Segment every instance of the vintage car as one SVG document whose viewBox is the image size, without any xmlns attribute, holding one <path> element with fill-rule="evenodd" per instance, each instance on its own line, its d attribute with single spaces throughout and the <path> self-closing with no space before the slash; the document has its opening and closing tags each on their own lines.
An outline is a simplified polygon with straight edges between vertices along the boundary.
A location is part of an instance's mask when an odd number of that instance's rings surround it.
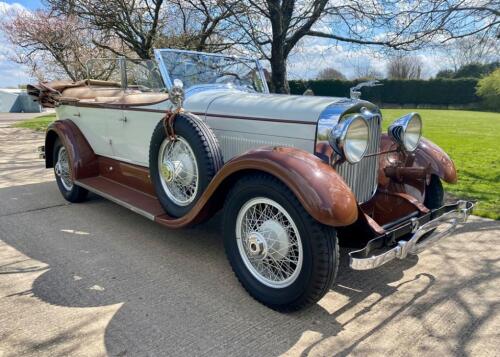
<svg viewBox="0 0 500 357">
<path fill-rule="evenodd" d="M 88 79 L 77 82 L 57 81 L 30 86 L 29 92 L 45 106 L 55 107 L 59 119 L 49 126 L 43 150 L 47 168 L 54 168 L 58 188 L 67 201 L 84 202 L 89 190 L 169 228 L 180 228 L 202 222 L 222 210 L 224 244 L 228 259 L 239 281 L 256 300 L 278 311 L 293 311 L 313 304 L 325 295 L 336 277 L 339 264 L 339 244 L 356 248 L 350 252 L 350 268 L 361 270 L 376 268 L 392 260 L 419 253 L 453 231 L 471 213 L 474 202 L 461 201 L 445 204 L 442 182 L 455 183 L 458 177 L 453 162 L 443 150 L 421 136 L 422 120 L 418 113 L 411 113 L 391 123 L 387 134 L 381 133 L 382 114 L 376 105 L 358 98 L 359 94 L 346 98 L 270 94 L 262 68 L 257 60 L 224 55 L 165 49 L 155 50 L 155 61 L 110 60 L 92 63 L 89 73 L 107 73 L 106 80 Z"/>
</svg>

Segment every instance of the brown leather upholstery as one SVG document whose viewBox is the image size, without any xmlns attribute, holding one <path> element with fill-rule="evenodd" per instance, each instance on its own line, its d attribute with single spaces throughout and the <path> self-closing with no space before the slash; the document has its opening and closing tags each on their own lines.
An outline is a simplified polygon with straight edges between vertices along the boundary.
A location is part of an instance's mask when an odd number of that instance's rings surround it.
<svg viewBox="0 0 500 357">
<path fill-rule="evenodd" d="M 123 95 L 123 90 L 119 87 L 106 87 L 84 86 L 79 87 L 73 87 L 65 89 L 60 94 L 64 97 L 69 97 L 83 99 L 94 99 L 97 97 L 114 97 L 118 96 Z"/>
<path fill-rule="evenodd" d="M 102 103 L 114 105 L 127 106 L 142 106 L 155 104 L 160 103 L 167 100 L 169 97 L 167 93 L 136 93 L 130 94 L 128 93 L 120 96 L 110 97 L 96 97 L 94 101 L 98 103 Z"/>
<path fill-rule="evenodd" d="M 37 86 L 29 86 L 29 94 L 35 97 L 43 105 L 47 107 L 53 107 L 62 102 L 67 103 L 74 103 L 80 101 L 84 101 L 88 103 L 99 103 L 123 106 L 141 106 L 154 104 L 162 102 L 168 99 L 168 94 L 164 93 L 153 93 L 149 92 L 145 93 L 141 92 L 137 87 L 128 88 L 125 93 L 122 89 L 120 83 L 111 81 L 93 80 L 85 80 L 76 82 L 65 80 L 60 80 L 56 81 L 39 83 Z"/>
<path fill-rule="evenodd" d="M 70 88 L 89 87 L 117 88 L 121 88 L 120 83 L 112 81 L 108 81 L 87 79 L 87 80 L 76 81 L 76 82 L 69 80 L 57 80 L 49 82 L 43 82 L 39 84 L 41 86 L 52 91 L 56 91 L 61 93 L 65 90 Z"/>
</svg>

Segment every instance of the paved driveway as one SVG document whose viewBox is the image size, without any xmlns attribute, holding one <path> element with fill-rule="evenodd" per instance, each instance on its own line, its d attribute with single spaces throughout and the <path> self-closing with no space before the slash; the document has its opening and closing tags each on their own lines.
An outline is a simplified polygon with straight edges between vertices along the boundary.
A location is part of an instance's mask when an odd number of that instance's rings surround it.
<svg viewBox="0 0 500 357">
<path fill-rule="evenodd" d="M 84 204 L 67 204 L 59 195 L 50 170 L 43 170 L 42 162 L 36 159 L 35 148 L 42 142 L 42 135 L 8 127 L 0 121 L 0 356 L 38 355 L 61 356 L 223 355 L 258 356 L 311 354 L 316 355 L 460 355 L 497 356 L 500 333 L 500 223 L 474 217 L 472 223 L 442 243 L 417 257 L 389 264 L 373 271 L 357 272 L 349 270 L 344 250 L 337 282 L 330 293 L 311 309 L 293 314 L 279 314 L 264 307 L 251 299 L 239 285 L 225 259 L 219 230 L 220 216 L 195 228 L 176 231 L 168 230 L 108 201 L 94 196 Z"/>
</svg>

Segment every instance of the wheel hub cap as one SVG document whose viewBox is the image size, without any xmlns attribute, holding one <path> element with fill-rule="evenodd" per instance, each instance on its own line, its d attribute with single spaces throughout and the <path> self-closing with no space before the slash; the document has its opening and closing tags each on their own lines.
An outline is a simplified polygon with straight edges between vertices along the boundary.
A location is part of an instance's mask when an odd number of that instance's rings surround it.
<svg viewBox="0 0 500 357">
<path fill-rule="evenodd" d="M 174 164 L 170 161 L 165 161 L 167 162 L 163 162 L 161 166 L 161 174 L 164 180 L 171 183 L 174 178 L 174 174 L 175 168 Z"/>
<path fill-rule="evenodd" d="M 236 233 L 238 250 L 247 269 L 257 280 L 266 285 L 275 288 L 281 288 L 291 285 L 297 278 L 301 270 L 303 258 L 302 245 L 299 232 L 291 217 L 285 209 L 275 201 L 262 197 L 258 197 L 248 201 L 239 211 L 236 222 Z"/>
<path fill-rule="evenodd" d="M 57 176 L 61 177 L 62 172 L 61 170 L 61 166 L 59 162 L 57 162 L 55 166 L 55 172 Z"/>
<path fill-rule="evenodd" d="M 274 220 L 266 220 L 260 228 L 261 232 L 265 233 L 266 239 L 266 244 L 272 249 L 269 249 L 269 255 L 273 258 L 277 260 L 287 256 L 288 251 L 290 244 L 287 232 L 281 224 Z"/>
<path fill-rule="evenodd" d="M 185 206 L 191 203 L 194 199 L 198 191 L 199 178 L 198 177 L 198 169 L 195 154 L 185 139 L 178 135 L 176 140 L 166 140 L 161 144 L 158 160 L 158 168 L 162 181 L 161 183 L 167 196 L 176 204 L 181 206 Z"/>
<path fill-rule="evenodd" d="M 268 249 L 267 248 L 267 242 L 265 238 L 258 232 L 252 232 L 249 236 L 247 240 L 247 248 L 251 256 L 256 257 L 264 258 L 267 254 Z"/>
<path fill-rule="evenodd" d="M 55 174 L 59 177 L 61 182 L 66 190 L 70 191 L 73 187 L 73 182 L 71 177 L 71 173 L 68 156 L 66 149 L 64 147 L 60 147 L 58 154 L 57 161 L 54 167 Z"/>
</svg>

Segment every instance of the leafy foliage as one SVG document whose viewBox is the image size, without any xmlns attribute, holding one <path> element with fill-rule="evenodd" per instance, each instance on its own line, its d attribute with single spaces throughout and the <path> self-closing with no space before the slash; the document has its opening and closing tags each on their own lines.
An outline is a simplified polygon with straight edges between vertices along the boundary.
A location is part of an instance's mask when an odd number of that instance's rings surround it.
<svg viewBox="0 0 500 357">
<path fill-rule="evenodd" d="M 478 82 L 477 91 L 478 95 L 483 98 L 485 108 L 497 111 L 500 111 L 500 68 L 498 68 L 489 75 L 483 78 Z"/>
<path fill-rule="evenodd" d="M 477 63 L 468 64 L 461 67 L 456 71 L 450 70 L 443 70 L 437 73 L 436 78 L 460 79 L 461 78 L 480 78 L 493 72 L 495 69 L 500 68 L 500 62 L 494 62 L 485 64 Z"/>
</svg>

